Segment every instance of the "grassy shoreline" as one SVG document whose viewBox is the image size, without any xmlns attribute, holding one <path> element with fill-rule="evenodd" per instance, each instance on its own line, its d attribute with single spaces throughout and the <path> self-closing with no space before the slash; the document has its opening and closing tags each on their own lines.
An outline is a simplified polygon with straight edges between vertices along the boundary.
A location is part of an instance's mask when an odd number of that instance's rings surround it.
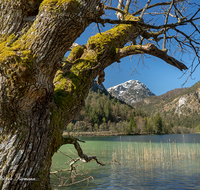
<svg viewBox="0 0 200 190">
<path fill-rule="evenodd" d="M 70 136 L 116 136 L 131 135 L 137 135 L 135 134 L 120 133 L 108 131 L 102 131 L 100 132 L 73 132 L 67 133 L 69 132 L 63 132 L 63 136 L 69 136 L 70 133 Z"/>
<path fill-rule="evenodd" d="M 95 131 L 91 132 L 65 132 L 67 131 L 63 132 L 63 136 L 74 136 L 78 137 L 85 136 L 91 137 L 98 136 L 118 136 L 133 135 L 155 135 L 157 134 L 144 133 L 140 134 L 134 133 L 130 134 L 124 133 L 120 133 L 108 131 L 94 132 Z M 200 134 L 200 132 L 196 132 L 195 134 Z M 161 134 L 164 135 L 168 135 L 166 134 Z"/>
</svg>

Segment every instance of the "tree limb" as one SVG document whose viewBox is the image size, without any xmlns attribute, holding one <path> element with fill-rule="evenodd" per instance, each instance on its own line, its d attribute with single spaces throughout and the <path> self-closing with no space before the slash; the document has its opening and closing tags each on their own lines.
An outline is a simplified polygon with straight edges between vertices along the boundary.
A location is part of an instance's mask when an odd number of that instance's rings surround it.
<svg viewBox="0 0 200 190">
<path fill-rule="evenodd" d="M 171 4 L 170 0 L 169 2 L 165 2 L 157 3 L 151 5 L 146 8 L 149 9 L 150 9 L 157 6 L 161 6 L 170 5 Z M 131 14 L 134 16 L 140 14 L 141 11 L 142 13 L 143 9 L 143 8 L 138 10 L 135 12 Z M 182 2 L 185 0 L 176 0 L 175 3 Z"/>
<path fill-rule="evenodd" d="M 77 161 L 77 159 L 70 164 L 71 165 L 72 165 L 76 162 L 79 160 L 83 161 L 84 162 L 90 162 L 91 160 L 95 160 L 97 164 L 104 166 L 105 164 L 102 163 L 98 161 L 98 160 L 96 156 L 88 156 L 85 154 L 84 154 L 82 149 L 79 143 L 78 144 L 78 140 L 80 142 L 84 142 L 86 141 L 82 141 L 76 138 L 70 137 L 64 138 L 63 136 L 63 144 L 73 144 L 75 148 L 77 151 L 79 158 Z"/>
<path fill-rule="evenodd" d="M 126 13 L 122 10 L 118 8 L 107 6 L 105 6 L 105 9 L 108 10 L 113 10 L 117 12 L 119 12 L 123 14 L 124 14 Z"/>
<path fill-rule="evenodd" d="M 169 64 L 176 67 L 182 71 L 188 69 L 185 65 L 174 58 L 168 55 L 167 54 L 166 52 L 159 49 L 153 44 L 148 44 L 144 45 L 136 45 L 130 46 L 123 48 L 119 49 L 116 56 L 118 60 L 119 59 L 120 59 L 127 56 L 136 54 L 140 54 L 144 53 L 155 56 L 163 60 Z"/>
<path fill-rule="evenodd" d="M 145 6 L 142 11 L 142 12 L 139 17 L 142 18 L 149 5 L 151 1 L 152 0 L 148 0 Z"/>
<path fill-rule="evenodd" d="M 122 13 L 117 11 L 116 13 L 117 17 L 119 20 L 123 20 L 123 14 Z M 117 6 L 118 9 L 122 9 L 123 4 L 123 0 L 119 0 L 118 7 Z"/>
<path fill-rule="evenodd" d="M 174 3 L 174 0 L 172 0 L 172 1 L 168 10 L 165 20 L 165 24 L 166 26 L 168 22 L 168 18 L 171 10 Z M 164 28 L 164 32 L 163 45 L 163 50 L 165 50 L 166 42 L 166 28 Z"/>
<path fill-rule="evenodd" d="M 103 24 L 105 23 L 116 24 L 129 24 L 142 26 L 146 28 L 159 29 L 168 28 L 168 27 L 173 29 L 174 28 L 178 26 L 184 25 L 188 24 L 186 23 L 191 21 L 189 20 L 187 20 L 181 23 L 174 23 L 163 25 L 159 25 L 159 26 L 147 24 L 139 21 L 129 20 L 118 20 L 106 19 L 102 19 L 100 18 L 95 21 L 95 22 Z M 200 18 L 195 18 L 197 19 L 193 19 L 195 20 L 199 20 Z"/>
<path fill-rule="evenodd" d="M 125 8 L 125 12 L 128 12 L 129 10 L 130 5 L 131 1 L 132 0 L 127 0 L 126 3 Z"/>
</svg>

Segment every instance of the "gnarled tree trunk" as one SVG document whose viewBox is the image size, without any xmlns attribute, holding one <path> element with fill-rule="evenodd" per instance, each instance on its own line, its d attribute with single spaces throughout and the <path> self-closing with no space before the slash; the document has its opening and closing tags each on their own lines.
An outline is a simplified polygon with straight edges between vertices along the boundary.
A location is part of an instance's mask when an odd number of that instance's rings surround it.
<svg viewBox="0 0 200 190">
<path fill-rule="evenodd" d="M 61 66 L 63 56 L 77 38 L 94 19 L 99 16 L 96 8 L 99 4 L 99 0 L 93 1 L 88 0 L 80 2 L 75 0 L 67 1 L 26 1 L 21 1 L 1 1 L 0 6 L 1 20 L 0 35 L 0 63 L 1 95 L 0 122 L 2 133 L 1 132 L 0 159 L 0 187 L 3 189 L 50 189 L 50 180 L 49 175 L 51 163 L 51 158 L 56 150 L 62 145 L 62 133 L 63 127 L 61 109 L 54 102 L 54 89 L 53 80 L 57 71 Z M 67 114 L 65 124 L 67 124 L 80 109 L 79 107 L 73 111 Z M 83 104 L 83 99 L 77 101 L 78 104 Z"/>
</svg>

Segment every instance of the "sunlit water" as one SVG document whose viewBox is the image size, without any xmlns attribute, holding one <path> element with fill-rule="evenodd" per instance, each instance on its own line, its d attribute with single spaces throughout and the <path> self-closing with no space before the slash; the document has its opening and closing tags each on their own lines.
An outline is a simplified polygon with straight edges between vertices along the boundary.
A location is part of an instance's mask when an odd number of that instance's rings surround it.
<svg viewBox="0 0 200 190">
<path fill-rule="evenodd" d="M 61 172 L 56 175 L 52 174 L 51 179 L 53 189 L 99 189 L 122 189 L 120 190 L 146 189 L 200 189 L 200 135 L 151 135 L 147 136 L 139 135 L 138 136 L 106 137 L 82 137 L 81 139 L 86 141 L 86 143 L 81 143 L 82 148 L 87 155 L 96 155 L 101 162 L 106 163 L 106 166 L 99 166 L 94 162 L 81 164 L 77 169 L 78 177 L 69 179 L 69 171 Z M 66 145 L 60 148 L 62 152 L 54 155 L 53 160 L 52 171 L 69 168 L 69 158 L 62 154 L 64 152 L 75 159 L 78 157 L 72 145 Z M 67 184 L 88 178 L 89 177 L 89 179 L 71 186 L 66 186 Z"/>
</svg>

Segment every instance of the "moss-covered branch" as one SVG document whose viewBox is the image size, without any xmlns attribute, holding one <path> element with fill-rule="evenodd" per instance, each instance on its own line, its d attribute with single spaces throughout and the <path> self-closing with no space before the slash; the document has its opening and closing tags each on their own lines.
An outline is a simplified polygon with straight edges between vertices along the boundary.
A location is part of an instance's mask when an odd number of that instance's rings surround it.
<svg viewBox="0 0 200 190">
<path fill-rule="evenodd" d="M 157 48 L 154 44 L 148 44 L 144 45 L 135 45 L 129 46 L 119 49 L 116 55 L 117 58 L 120 59 L 127 56 L 137 54 L 142 54 L 144 53 L 155 56 L 163 60 L 167 63 L 175 67 L 176 67 L 182 71 L 188 69 L 185 65 L 174 58 L 170 56 L 166 53 L 166 51 L 161 50 Z"/>
<path fill-rule="evenodd" d="M 122 47 L 129 41 L 134 40 L 140 33 L 140 28 L 132 25 L 117 25 L 112 29 L 97 35 L 91 37 L 88 41 L 84 46 L 76 46 L 71 52 L 67 60 L 62 69 L 58 71 L 54 80 L 55 89 L 54 92 L 55 93 L 54 98 L 55 102 L 59 108 L 59 112 L 61 112 L 64 123 L 63 127 L 66 125 L 65 121 L 70 122 L 69 120 L 74 118 L 84 104 L 84 101 L 97 75 L 109 65 L 116 61 L 116 49 Z M 138 18 L 133 17 L 130 15 L 126 15 L 125 19 L 133 20 L 137 20 Z"/>
</svg>

